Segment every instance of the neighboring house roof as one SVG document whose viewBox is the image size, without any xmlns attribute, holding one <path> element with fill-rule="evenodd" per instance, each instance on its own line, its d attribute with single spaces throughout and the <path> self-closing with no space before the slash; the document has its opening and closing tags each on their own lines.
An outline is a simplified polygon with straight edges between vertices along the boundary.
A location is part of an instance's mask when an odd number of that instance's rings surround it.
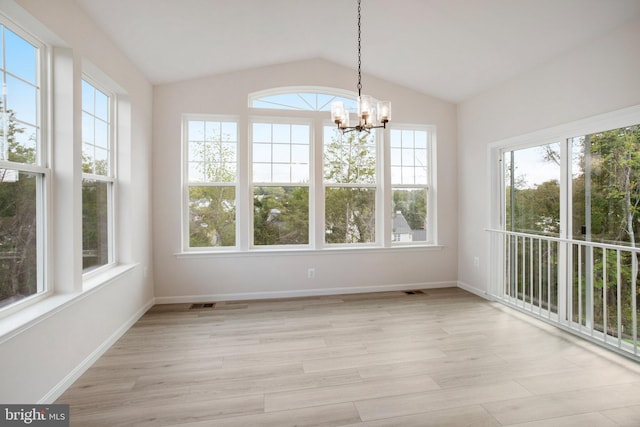
<svg viewBox="0 0 640 427">
<path fill-rule="evenodd" d="M 402 213 L 398 211 L 395 214 L 392 221 L 392 227 L 393 233 L 400 234 L 409 234 L 413 232 L 409 225 Z"/>
</svg>

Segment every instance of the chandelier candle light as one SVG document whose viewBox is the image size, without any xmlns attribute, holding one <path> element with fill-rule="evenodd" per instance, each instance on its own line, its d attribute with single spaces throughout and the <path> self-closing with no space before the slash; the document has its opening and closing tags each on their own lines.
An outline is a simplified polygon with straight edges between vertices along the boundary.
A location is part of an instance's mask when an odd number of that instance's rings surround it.
<svg viewBox="0 0 640 427">
<path fill-rule="evenodd" d="M 338 101 L 331 103 L 331 117 L 333 122 L 337 124 L 338 128 L 344 133 L 352 131 L 363 131 L 370 132 L 371 129 L 378 128 L 386 128 L 386 124 L 391 120 L 391 105 L 390 101 L 376 101 L 370 96 L 361 94 L 362 85 L 361 82 L 361 0 L 358 0 L 358 82 L 357 87 L 358 91 L 357 106 L 358 123 L 354 126 L 349 126 L 349 112 L 345 108 L 343 102 Z"/>
</svg>

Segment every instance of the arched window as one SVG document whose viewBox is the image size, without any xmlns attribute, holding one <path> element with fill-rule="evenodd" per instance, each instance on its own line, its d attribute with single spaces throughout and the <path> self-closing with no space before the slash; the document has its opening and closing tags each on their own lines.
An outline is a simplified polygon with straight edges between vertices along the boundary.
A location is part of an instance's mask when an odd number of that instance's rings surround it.
<svg viewBox="0 0 640 427">
<path fill-rule="evenodd" d="M 356 99 L 355 95 L 348 91 L 342 91 L 331 88 L 305 87 L 285 87 L 256 92 L 249 95 L 249 107 L 254 108 L 274 109 L 281 110 L 316 111 L 331 111 L 331 102 L 341 101 L 349 111 L 356 111 Z"/>
</svg>

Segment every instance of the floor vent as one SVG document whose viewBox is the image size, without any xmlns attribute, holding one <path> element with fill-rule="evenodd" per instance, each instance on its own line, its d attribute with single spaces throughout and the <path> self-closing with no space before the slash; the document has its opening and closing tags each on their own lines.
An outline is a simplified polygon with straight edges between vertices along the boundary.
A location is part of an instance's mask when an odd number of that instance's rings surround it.
<svg viewBox="0 0 640 427">
<path fill-rule="evenodd" d="M 215 307 L 215 303 L 195 303 L 190 306 L 189 310 L 210 310 L 214 308 Z"/>
<path fill-rule="evenodd" d="M 409 295 L 422 294 L 424 293 L 420 290 L 411 290 L 409 291 L 405 291 L 405 294 Z"/>
</svg>

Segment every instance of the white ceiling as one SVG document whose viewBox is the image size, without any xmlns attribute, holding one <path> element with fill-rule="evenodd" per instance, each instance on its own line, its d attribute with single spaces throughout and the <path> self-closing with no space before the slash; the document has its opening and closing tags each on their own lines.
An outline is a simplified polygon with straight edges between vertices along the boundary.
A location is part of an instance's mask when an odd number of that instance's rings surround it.
<svg viewBox="0 0 640 427">
<path fill-rule="evenodd" d="M 362 72 L 453 102 L 463 101 L 531 68 L 549 61 L 576 47 L 589 42 L 640 16 L 640 0 L 362 0 Z M 357 70 L 357 0 L 75 0 L 155 84 L 304 59 L 322 58 Z"/>
</svg>

